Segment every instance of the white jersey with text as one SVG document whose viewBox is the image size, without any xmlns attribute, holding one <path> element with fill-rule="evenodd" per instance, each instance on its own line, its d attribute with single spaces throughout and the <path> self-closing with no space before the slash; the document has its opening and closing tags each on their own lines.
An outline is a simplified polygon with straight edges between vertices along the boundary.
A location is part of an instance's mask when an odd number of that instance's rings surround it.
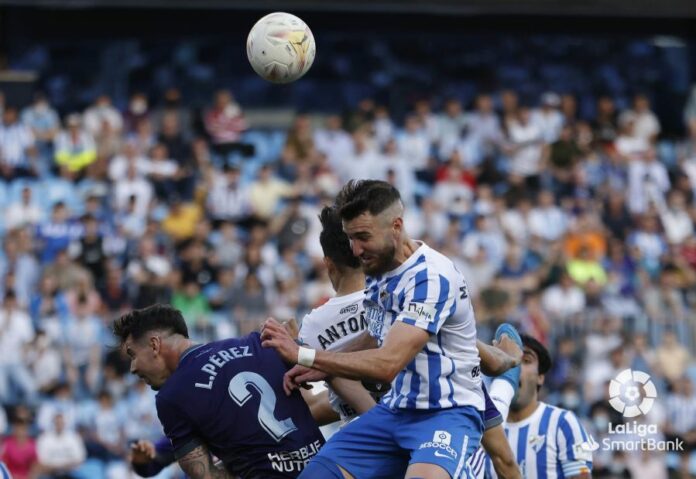
<svg viewBox="0 0 696 479">
<path fill-rule="evenodd" d="M 382 402 L 390 408 L 413 409 L 440 409 L 471 405 L 482 411 L 484 407 L 484 395 L 481 387 L 480 360 L 476 344 L 476 329 L 474 313 L 464 278 L 451 260 L 420 241 L 419 246 L 409 258 L 397 268 L 383 275 L 367 278 L 365 310 L 371 333 L 381 345 L 394 322 L 399 321 L 423 329 L 431 335 L 425 346 L 407 366 L 400 372 L 392 383 L 391 391 L 383 397 Z"/>
<path fill-rule="evenodd" d="M 303 343 L 315 349 L 322 350 L 334 350 L 339 349 L 357 336 L 367 330 L 368 325 L 365 315 L 363 303 L 365 291 L 361 290 L 350 294 L 329 299 L 328 301 L 305 316 L 302 322 L 298 336 Z M 342 421 L 347 421 L 356 415 L 354 410 L 329 388 L 329 399 L 332 407 L 340 416 Z"/>
</svg>

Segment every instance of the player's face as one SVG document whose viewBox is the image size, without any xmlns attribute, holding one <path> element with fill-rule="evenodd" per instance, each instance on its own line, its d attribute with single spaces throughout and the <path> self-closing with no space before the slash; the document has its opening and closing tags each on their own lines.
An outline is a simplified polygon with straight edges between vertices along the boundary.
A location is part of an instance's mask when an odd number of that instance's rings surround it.
<svg viewBox="0 0 696 479">
<path fill-rule="evenodd" d="M 524 347 L 521 367 L 520 382 L 519 388 L 511 404 L 511 409 L 516 410 L 520 410 L 529 405 L 532 401 L 536 400 L 538 392 L 536 388 L 542 384 L 544 376 L 539 374 L 538 370 L 539 364 L 537 354 L 530 348 Z"/>
<path fill-rule="evenodd" d="M 392 269 L 396 251 L 396 237 L 393 227 L 381 215 L 375 216 L 367 212 L 351 220 L 343 222 L 344 230 L 349 238 L 353 254 L 360 259 L 361 265 L 365 274 L 372 276 L 382 274 Z"/>
<path fill-rule="evenodd" d="M 154 338 L 145 337 L 136 342 L 129 336 L 122 347 L 130 359 L 130 372 L 138 376 L 154 390 L 159 390 L 168 377 L 166 368 L 162 357 L 159 353 L 159 341 L 153 341 Z"/>
</svg>

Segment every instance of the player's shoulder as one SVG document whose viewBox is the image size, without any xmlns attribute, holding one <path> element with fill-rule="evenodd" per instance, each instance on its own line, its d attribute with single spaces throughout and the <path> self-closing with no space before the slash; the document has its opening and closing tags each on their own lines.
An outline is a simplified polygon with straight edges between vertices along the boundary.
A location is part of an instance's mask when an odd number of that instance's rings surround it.
<svg viewBox="0 0 696 479">
<path fill-rule="evenodd" d="M 424 242 L 418 250 L 422 258 L 418 258 L 417 264 L 412 273 L 415 275 L 420 271 L 426 270 L 429 275 L 433 274 L 442 276 L 448 279 L 460 275 L 460 274 L 452 260 L 442 253 L 435 249 L 428 246 Z"/>
</svg>

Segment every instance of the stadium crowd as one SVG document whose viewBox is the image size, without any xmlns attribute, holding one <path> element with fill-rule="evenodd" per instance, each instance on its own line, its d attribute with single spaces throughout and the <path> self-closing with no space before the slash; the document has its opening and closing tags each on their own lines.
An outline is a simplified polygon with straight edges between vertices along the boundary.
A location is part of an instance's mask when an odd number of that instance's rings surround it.
<svg viewBox="0 0 696 479">
<path fill-rule="evenodd" d="M 660 124 L 646 95 L 636 94 L 630 108 L 619 112 L 612 97 L 598 96 L 594 117 L 579 117 L 574 95 L 549 92 L 530 102 L 511 90 L 479 94 L 470 106 L 454 98 L 421 97 L 404 119 L 393 118 L 387 107 L 365 98 L 352 111 L 321 116 L 298 114 L 287 131 L 250 130 L 241 106 L 229 91 L 218 91 L 200 118 L 185 106 L 177 89 L 169 89 L 161 100 L 134 93 L 125 111 L 119 111 L 104 94 L 83 112 L 60 116 L 41 93 L 30 106 L 1 101 L 0 152 L 0 405 L 0 456 L 15 477 L 127 477 L 128 442 L 161 437 L 152 390 L 129 375 L 109 330 L 112 319 L 130 309 L 166 301 L 182 311 L 196 340 L 205 341 L 257 331 L 265 317 L 299 318 L 334 294 L 322 261 L 317 213 L 349 178 L 379 178 L 393 183 L 404 197 L 409 233 L 446 253 L 467 276 L 475 304 L 480 337 L 488 341 L 498 323 L 508 320 L 552 349 L 555 363 L 546 380 L 547 400 L 579 413 L 598 442 L 608 435 L 607 424 L 623 421 L 608 404 L 608 381 L 628 367 L 648 371 L 658 388 L 659 400 L 643 421 L 660 425 L 660 436 L 685 438 L 689 448 L 696 448 L 696 370 L 692 363 L 696 337 L 696 90 L 683 112 L 688 134 L 680 141 L 660 142 Z M 599 451 L 595 453 L 595 477 L 666 477 L 666 467 L 682 468 L 690 455 Z"/>
</svg>

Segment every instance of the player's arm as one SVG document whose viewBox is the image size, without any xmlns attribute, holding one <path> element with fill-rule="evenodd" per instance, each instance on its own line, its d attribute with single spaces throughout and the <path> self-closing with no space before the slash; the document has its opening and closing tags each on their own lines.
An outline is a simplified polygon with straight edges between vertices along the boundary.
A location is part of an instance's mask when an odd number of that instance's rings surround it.
<svg viewBox="0 0 696 479">
<path fill-rule="evenodd" d="M 319 394 L 315 394 L 310 390 L 301 389 L 301 393 L 310 410 L 312 416 L 315 422 L 320 426 L 327 425 L 340 420 L 339 414 L 334 411 L 329 401 L 328 390 L 323 391 Z"/>
<path fill-rule="evenodd" d="M 330 378 L 329 383 L 333 391 L 359 415 L 363 414 L 373 407 L 376 403 L 375 399 L 371 395 L 360 382 L 343 378 L 336 377 Z"/>
<path fill-rule="evenodd" d="M 352 379 L 370 379 L 382 382 L 390 383 L 396 376 L 423 348 L 429 339 L 429 331 L 398 321 L 391 327 L 381 348 L 347 353 L 311 350 L 314 356 L 311 367 L 331 376 L 336 376 Z M 286 362 L 296 363 L 300 362 L 299 353 L 300 346 L 288 335 L 286 330 L 275 320 L 269 318 L 264 325 L 262 335 L 263 347 L 274 347 Z"/>
<path fill-rule="evenodd" d="M 194 479 L 235 479 L 235 477 L 228 473 L 222 466 L 218 467 L 213 463 L 213 458 L 205 445 L 200 445 L 182 457 L 178 461 L 179 465 L 189 478 Z"/>
<path fill-rule="evenodd" d="M 522 351 L 516 343 L 506 335 L 503 335 L 500 341 L 495 346 L 486 344 L 477 339 L 477 346 L 481 360 L 481 371 L 486 375 L 490 377 L 498 376 L 508 370 L 521 364 Z"/>
<path fill-rule="evenodd" d="M 520 468 L 516 462 L 502 426 L 498 425 L 485 431 L 481 440 L 481 444 L 490 458 L 494 468 L 497 474 L 500 479 L 522 479 Z"/>
</svg>

